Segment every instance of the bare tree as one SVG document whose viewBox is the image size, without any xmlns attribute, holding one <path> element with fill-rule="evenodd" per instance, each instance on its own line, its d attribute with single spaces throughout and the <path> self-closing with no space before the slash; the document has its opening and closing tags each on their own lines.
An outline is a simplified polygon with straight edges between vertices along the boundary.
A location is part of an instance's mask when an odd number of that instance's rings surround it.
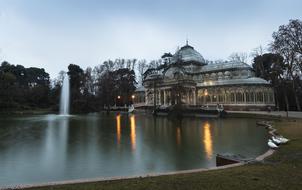
<svg viewBox="0 0 302 190">
<path fill-rule="evenodd" d="M 262 56 L 265 52 L 263 47 L 260 45 L 258 47 L 254 48 L 250 54 L 250 57 L 254 58 L 258 56 Z"/>
<path fill-rule="evenodd" d="M 115 69 L 115 62 L 111 61 L 113 60 L 107 60 L 109 61 L 104 61 L 103 64 L 106 70 L 110 71 L 114 71 Z"/>
<path fill-rule="evenodd" d="M 141 60 L 138 61 L 138 66 L 139 80 L 139 84 L 143 85 L 142 84 L 143 80 L 143 75 L 148 68 L 148 67 L 147 63 L 145 59 Z"/>
<path fill-rule="evenodd" d="M 154 60 L 150 61 L 149 65 L 148 63 L 150 69 L 155 69 L 159 67 L 161 64 L 162 66 L 162 60 L 160 59 L 158 60 Z"/>
<path fill-rule="evenodd" d="M 116 69 L 121 69 L 125 67 L 125 59 L 115 59 L 114 63 L 116 67 L 115 69 L 118 70 Z"/>
<path fill-rule="evenodd" d="M 247 57 L 248 59 L 247 53 L 243 52 L 234 52 L 236 53 L 232 53 L 229 57 L 228 59 L 231 61 L 240 62 L 246 63 L 247 61 Z"/>
</svg>

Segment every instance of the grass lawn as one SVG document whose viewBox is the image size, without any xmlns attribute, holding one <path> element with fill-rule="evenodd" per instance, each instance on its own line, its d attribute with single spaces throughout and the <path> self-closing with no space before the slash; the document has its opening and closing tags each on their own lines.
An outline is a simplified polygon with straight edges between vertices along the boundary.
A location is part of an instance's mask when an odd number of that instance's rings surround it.
<svg viewBox="0 0 302 190">
<path fill-rule="evenodd" d="M 274 122 L 274 126 L 277 130 L 277 132 L 292 140 L 288 144 L 284 145 L 271 156 L 261 163 L 255 163 L 237 167 L 220 170 L 216 170 L 189 174 L 182 174 L 167 176 L 152 177 L 132 179 L 78 184 L 70 185 L 64 185 L 40 188 L 32 188 L 37 190 L 40 189 L 72 189 L 76 190 L 83 189 L 113 189 L 127 189 L 131 190 L 140 189 L 162 189 L 167 190 L 174 189 L 233 189 L 255 189 L 259 190 L 268 189 L 280 189 L 285 190 L 298 189 L 302 189 L 302 120 L 290 121 L 282 121 Z"/>
</svg>

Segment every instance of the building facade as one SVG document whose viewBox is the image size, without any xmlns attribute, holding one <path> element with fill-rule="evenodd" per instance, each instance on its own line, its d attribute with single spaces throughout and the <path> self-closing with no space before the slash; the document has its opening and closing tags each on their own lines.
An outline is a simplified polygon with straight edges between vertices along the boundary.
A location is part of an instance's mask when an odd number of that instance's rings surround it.
<svg viewBox="0 0 302 190">
<path fill-rule="evenodd" d="M 147 107 L 156 105 L 160 107 L 167 107 L 179 103 L 191 106 L 210 106 L 223 105 L 224 109 L 229 110 L 266 110 L 274 108 L 275 104 L 273 88 L 269 82 L 255 76 L 253 69 L 248 64 L 241 62 L 236 62 L 232 61 L 215 63 L 208 64 L 199 52 L 198 52 L 191 46 L 187 44 L 179 49 L 174 55 L 165 53 L 162 57 L 164 64 L 156 68 L 147 70 L 144 75 L 143 88 L 138 89 L 137 94 L 144 95 L 144 101 L 139 103 Z"/>
</svg>

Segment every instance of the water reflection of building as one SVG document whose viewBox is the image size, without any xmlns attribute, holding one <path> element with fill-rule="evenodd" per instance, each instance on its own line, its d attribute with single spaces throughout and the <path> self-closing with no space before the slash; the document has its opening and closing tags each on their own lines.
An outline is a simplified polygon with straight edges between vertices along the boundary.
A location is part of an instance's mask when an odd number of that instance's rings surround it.
<svg viewBox="0 0 302 190">
<path fill-rule="evenodd" d="M 136 126 L 135 119 L 135 115 L 131 115 L 130 118 L 130 132 L 131 146 L 132 150 L 135 150 L 136 148 Z"/>
<path fill-rule="evenodd" d="M 180 145 L 181 143 L 181 129 L 182 128 L 178 127 L 176 129 L 176 141 L 177 145 Z"/>
<path fill-rule="evenodd" d="M 117 143 L 120 144 L 121 134 L 121 116 L 119 113 L 116 117 L 116 121 L 117 135 Z"/>
<path fill-rule="evenodd" d="M 130 118 L 130 139 L 131 149 L 134 150 L 136 149 L 136 126 L 135 115 L 131 115 Z M 121 126 L 121 115 L 119 114 L 117 115 L 116 116 L 116 130 L 117 140 L 117 144 L 120 144 L 121 142 L 121 135 L 122 131 Z"/>
<path fill-rule="evenodd" d="M 203 142 L 205 150 L 206 155 L 209 159 L 211 158 L 213 153 L 212 140 L 211 132 L 210 128 L 210 124 L 207 122 L 202 126 L 203 128 Z"/>
<path fill-rule="evenodd" d="M 181 98 L 181 102 L 188 105 L 210 105 L 223 104 L 226 110 L 260 110 L 275 106 L 274 99 L 274 92 L 270 83 L 260 78 L 255 77 L 254 70 L 246 63 L 235 61 L 208 64 L 199 52 L 198 52 L 191 46 L 187 44 L 179 49 L 174 55 L 166 54 L 162 57 L 164 64 L 154 69 L 148 69 L 145 73 L 143 82 L 144 86 L 137 89 L 135 103 L 140 106 L 152 106 L 155 98 L 156 104 L 164 107 L 172 105 L 176 103 L 175 88 L 180 85 L 183 87 Z"/>
</svg>

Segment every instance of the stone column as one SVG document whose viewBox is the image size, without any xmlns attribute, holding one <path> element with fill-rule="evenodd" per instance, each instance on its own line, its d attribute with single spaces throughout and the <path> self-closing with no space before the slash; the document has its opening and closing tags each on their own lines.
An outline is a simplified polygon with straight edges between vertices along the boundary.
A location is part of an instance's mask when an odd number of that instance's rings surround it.
<svg viewBox="0 0 302 190">
<path fill-rule="evenodd" d="M 196 89 L 194 90 L 193 88 L 193 104 L 196 105 L 196 97 L 197 95 L 196 96 L 197 92 L 196 94 L 197 90 Z"/>
<path fill-rule="evenodd" d="M 189 90 L 187 92 L 186 90 L 187 99 L 186 101 L 188 101 L 185 103 L 190 104 L 190 90 Z"/>
<path fill-rule="evenodd" d="M 168 91 L 169 97 L 169 105 L 172 105 L 172 99 L 171 90 Z"/>
<path fill-rule="evenodd" d="M 164 92 L 164 105 L 166 105 L 166 90 L 162 91 Z"/>
<path fill-rule="evenodd" d="M 153 90 L 153 98 L 152 105 L 153 105 L 155 101 L 155 104 L 157 104 L 156 97 L 156 92 L 157 91 Z"/>
<path fill-rule="evenodd" d="M 244 97 L 243 96 L 244 100 L 245 105 L 247 103 L 246 98 L 246 92 L 243 93 Z"/>
<path fill-rule="evenodd" d="M 158 92 L 157 104 L 160 105 L 160 91 L 162 90 L 158 90 L 157 94 Z"/>
</svg>

